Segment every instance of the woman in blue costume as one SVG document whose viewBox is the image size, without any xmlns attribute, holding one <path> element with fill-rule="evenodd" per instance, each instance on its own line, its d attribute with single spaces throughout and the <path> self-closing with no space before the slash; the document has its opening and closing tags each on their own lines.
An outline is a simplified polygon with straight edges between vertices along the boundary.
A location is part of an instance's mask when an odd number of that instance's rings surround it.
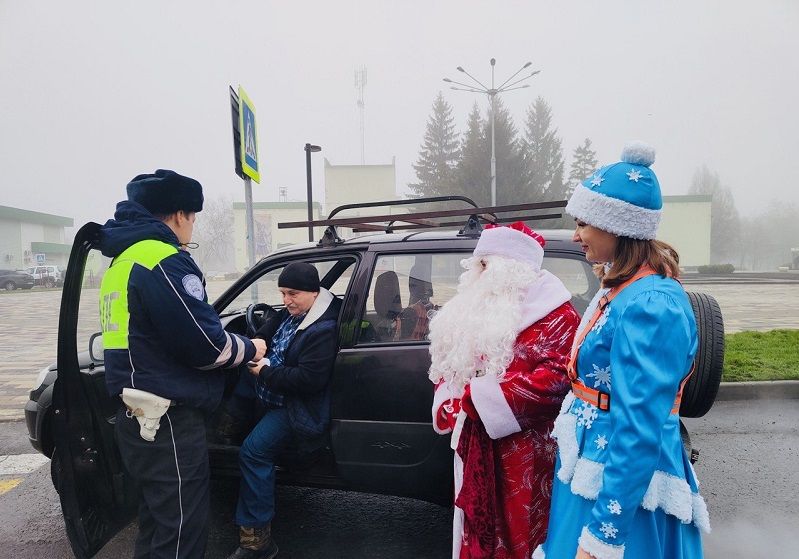
<svg viewBox="0 0 799 559">
<path fill-rule="evenodd" d="M 700 531 L 709 532 L 709 516 L 691 465 L 681 443 L 678 409 L 682 383 L 689 373 L 698 344 L 696 325 L 690 302 L 678 280 L 677 254 L 669 245 L 654 240 L 663 204 L 658 181 L 650 166 L 654 161 L 654 149 L 643 144 L 627 144 L 620 162 L 603 167 L 577 187 L 565 209 L 578 223 L 573 239 L 581 243 L 589 261 L 602 264 L 602 288 L 584 315 L 572 355 L 572 391 L 565 400 L 552 434 L 559 444 L 547 540 L 533 553 L 533 559 L 693 559 L 703 557 Z"/>
</svg>

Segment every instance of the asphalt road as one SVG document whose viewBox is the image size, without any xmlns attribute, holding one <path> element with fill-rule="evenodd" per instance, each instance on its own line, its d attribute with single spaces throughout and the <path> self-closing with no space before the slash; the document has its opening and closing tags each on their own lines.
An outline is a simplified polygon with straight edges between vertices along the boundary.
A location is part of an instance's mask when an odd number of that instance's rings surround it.
<svg viewBox="0 0 799 559">
<path fill-rule="evenodd" d="M 711 515 L 713 533 L 705 538 L 706 557 L 724 559 L 732 557 L 767 558 L 792 556 L 799 547 L 799 514 L 796 503 L 799 492 L 799 401 L 793 400 L 719 401 L 705 418 L 686 421 L 694 446 L 702 450 L 696 468 Z M 307 488 L 282 488 L 278 495 L 278 515 L 273 528 L 284 559 L 347 558 L 391 559 L 396 558 L 447 558 L 450 542 L 450 509 L 414 500 Z M 27 559 L 71 557 L 57 498 L 50 482 L 47 464 L 26 477 L 20 484 L 0 497 L 0 557 Z M 237 485 L 227 482 L 214 485 L 213 519 L 208 555 L 210 559 L 226 557 L 236 545 L 235 533 L 230 521 Z M 0 453 L 29 452 L 22 422 L 6 423 L 0 431 Z M 136 526 L 131 526 L 116 537 L 97 557 L 107 559 L 130 556 Z"/>
</svg>

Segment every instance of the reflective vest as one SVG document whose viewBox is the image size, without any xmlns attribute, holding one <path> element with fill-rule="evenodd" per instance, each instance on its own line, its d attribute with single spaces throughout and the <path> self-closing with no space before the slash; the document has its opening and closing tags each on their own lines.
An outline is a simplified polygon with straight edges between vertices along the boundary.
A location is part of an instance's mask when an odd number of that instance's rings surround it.
<svg viewBox="0 0 799 559">
<path fill-rule="evenodd" d="M 129 349 L 128 343 L 129 325 L 128 289 L 129 279 L 133 266 L 137 264 L 151 270 L 167 257 L 177 253 L 178 249 L 174 246 L 157 240 L 142 240 L 132 245 L 115 258 L 103 277 L 100 289 L 100 316 L 104 349 Z"/>
</svg>

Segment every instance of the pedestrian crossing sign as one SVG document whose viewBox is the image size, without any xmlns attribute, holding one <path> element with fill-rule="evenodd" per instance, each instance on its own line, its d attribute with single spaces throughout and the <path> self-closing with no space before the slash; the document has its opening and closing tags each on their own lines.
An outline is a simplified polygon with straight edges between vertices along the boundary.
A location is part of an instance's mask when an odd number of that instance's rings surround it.
<svg viewBox="0 0 799 559">
<path fill-rule="evenodd" d="M 255 109 L 254 105 L 240 85 L 238 86 L 239 107 L 239 126 L 241 142 L 241 164 L 243 173 L 248 176 L 257 183 L 260 183 L 260 174 L 258 157 Z"/>
</svg>

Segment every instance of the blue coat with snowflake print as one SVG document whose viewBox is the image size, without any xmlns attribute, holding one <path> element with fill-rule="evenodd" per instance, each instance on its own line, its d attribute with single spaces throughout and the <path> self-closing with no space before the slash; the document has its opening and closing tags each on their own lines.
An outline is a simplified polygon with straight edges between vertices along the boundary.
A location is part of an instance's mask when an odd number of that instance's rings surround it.
<svg viewBox="0 0 799 559">
<path fill-rule="evenodd" d="M 709 532 L 709 519 L 692 467 L 682 445 L 678 415 L 671 412 L 681 382 L 690 369 L 698 344 L 696 324 L 690 303 L 681 285 L 673 279 L 652 275 L 638 280 L 623 290 L 611 301 L 585 338 L 578 353 L 577 372 L 582 384 L 610 394 L 610 410 L 604 411 L 568 394 L 552 433 L 558 442 L 558 461 L 556 465 L 556 487 L 553 494 L 549 539 L 534 557 L 573 557 L 578 544 L 598 559 L 617 559 L 623 557 L 657 557 L 657 541 L 650 541 L 647 549 L 632 550 L 643 529 L 636 524 L 650 513 L 654 515 L 646 530 L 658 530 L 658 517 L 668 516 L 669 534 L 649 534 L 650 540 L 664 541 L 674 537 L 673 531 L 684 527 L 692 532 L 685 540 L 699 542 L 698 529 Z M 586 318 L 593 314 L 600 293 L 586 312 Z M 565 538 L 570 540 L 565 544 L 552 541 L 555 537 Z M 685 556 L 672 550 L 662 556 Z"/>
</svg>

